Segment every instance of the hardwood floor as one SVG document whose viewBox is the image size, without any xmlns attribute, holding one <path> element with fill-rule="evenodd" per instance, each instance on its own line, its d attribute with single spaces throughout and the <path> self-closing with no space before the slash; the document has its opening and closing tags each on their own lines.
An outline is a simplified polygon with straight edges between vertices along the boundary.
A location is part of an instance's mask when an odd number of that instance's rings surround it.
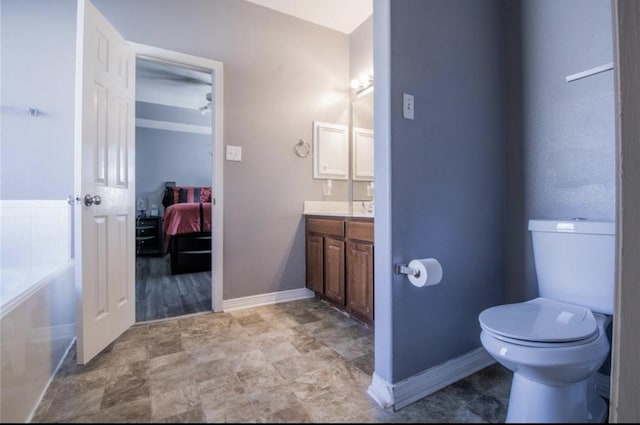
<svg viewBox="0 0 640 425">
<path fill-rule="evenodd" d="M 170 255 L 165 256 L 140 256 L 136 258 L 136 322 L 141 322 L 179 316 L 201 312 L 211 311 L 211 271 L 170 275 Z"/>
</svg>

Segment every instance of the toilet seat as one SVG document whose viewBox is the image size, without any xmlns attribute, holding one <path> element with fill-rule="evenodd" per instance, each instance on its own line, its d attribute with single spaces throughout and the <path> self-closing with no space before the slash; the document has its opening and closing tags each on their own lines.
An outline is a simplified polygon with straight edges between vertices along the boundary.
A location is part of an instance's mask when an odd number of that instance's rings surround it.
<svg viewBox="0 0 640 425">
<path fill-rule="evenodd" d="M 485 310 L 480 314 L 479 319 L 482 329 L 498 339 L 515 344 L 542 347 L 555 347 L 581 345 L 592 341 L 598 337 L 598 326 L 594 315 L 588 308 L 555 300 L 540 297 L 529 301 L 492 307 Z"/>
</svg>

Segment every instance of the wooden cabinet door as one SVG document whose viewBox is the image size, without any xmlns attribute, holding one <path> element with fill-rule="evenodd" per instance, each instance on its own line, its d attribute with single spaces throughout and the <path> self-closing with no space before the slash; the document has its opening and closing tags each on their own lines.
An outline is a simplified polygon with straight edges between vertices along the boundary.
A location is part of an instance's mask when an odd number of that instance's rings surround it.
<svg viewBox="0 0 640 425">
<path fill-rule="evenodd" d="M 325 238 L 324 245 L 325 284 L 325 288 L 324 296 L 341 305 L 345 304 L 345 241 L 329 238 Z"/>
<path fill-rule="evenodd" d="M 323 283 L 324 279 L 323 270 L 323 237 L 321 236 L 307 235 L 306 244 L 306 286 L 310 289 L 320 294 L 323 294 Z"/>
<path fill-rule="evenodd" d="M 373 269 L 373 245 L 368 243 L 362 243 L 349 241 L 347 244 L 348 269 L 347 267 L 347 306 L 352 310 L 367 319 L 373 322 L 373 308 L 374 304 L 373 293 L 374 288 Z"/>
</svg>

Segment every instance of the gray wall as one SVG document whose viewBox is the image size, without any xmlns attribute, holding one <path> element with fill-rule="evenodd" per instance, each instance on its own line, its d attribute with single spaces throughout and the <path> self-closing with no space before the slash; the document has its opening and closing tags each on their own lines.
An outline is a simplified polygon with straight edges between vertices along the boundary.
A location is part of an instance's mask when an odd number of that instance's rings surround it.
<svg viewBox="0 0 640 425">
<path fill-rule="evenodd" d="M 181 131 L 165 130 L 136 126 L 136 197 L 147 198 L 149 210 L 154 203 L 162 214 L 164 208 L 161 204 L 166 181 L 175 181 L 177 186 L 212 186 L 213 167 L 212 146 L 212 135 Z M 136 101 L 136 118 L 141 119 L 188 125 L 211 129 L 212 114 L 201 114 L 198 110 L 146 102 Z"/>
<path fill-rule="evenodd" d="M 322 196 L 322 180 L 312 180 L 312 155 L 302 159 L 294 154 L 293 147 L 300 137 L 311 142 L 313 120 L 348 124 L 349 112 L 349 51 L 348 36 L 247 2 L 235 0 L 204 1 L 146 0 L 94 0 L 95 4 L 123 35 L 128 40 L 220 61 L 224 64 L 224 122 L 225 144 L 242 146 L 243 162 L 225 162 L 225 206 L 224 299 L 228 299 L 304 287 L 304 241 L 302 207 L 304 200 L 347 200 L 347 182 L 334 182 L 332 198 Z"/>
<path fill-rule="evenodd" d="M 530 218 L 544 219 L 582 217 L 593 219 L 614 220 L 615 196 L 614 148 L 615 144 L 613 78 L 611 71 L 569 83 L 564 79 L 568 75 L 611 62 L 613 58 L 610 0 L 526 0 L 507 3 L 508 79 L 509 92 L 507 113 L 508 223 L 506 246 L 507 259 L 506 278 L 506 298 L 513 303 L 537 296 L 537 291 L 530 236 L 526 225 Z"/>
<path fill-rule="evenodd" d="M 613 81 L 611 72 L 567 84 L 565 76 L 612 61 L 610 1 L 604 0 L 538 0 L 477 2 L 405 0 L 390 2 L 390 139 L 387 146 L 376 145 L 376 156 L 388 149 L 389 187 L 376 183 L 376 221 L 389 220 L 390 231 L 384 234 L 376 224 L 376 311 L 390 315 L 383 324 L 376 320 L 376 340 L 385 341 L 386 347 L 376 344 L 376 373 L 393 383 L 480 346 L 477 316 L 483 308 L 495 304 L 520 301 L 538 296 L 527 219 L 582 217 L 613 220 L 615 203 Z M 413 289 L 404 278 L 391 275 L 388 265 L 430 255 L 443 263 L 445 279 L 434 288 Z M 416 121 L 403 120 L 401 113 L 402 92 L 415 94 Z M 384 164 L 376 159 L 376 179 Z M 385 255 L 387 236 L 392 257 Z M 388 196 L 389 206 L 379 205 Z M 377 118 L 376 139 L 380 138 Z"/>
<path fill-rule="evenodd" d="M 349 35 L 349 54 L 350 72 L 349 80 L 356 78 L 362 73 L 370 73 L 373 69 L 373 16 L 370 16 Z"/>
<path fill-rule="evenodd" d="M 502 40 L 503 13 L 501 1 L 471 2 L 467 0 L 390 1 L 390 98 L 378 100 L 380 93 L 376 84 L 376 103 L 387 100 L 390 110 L 390 138 L 386 140 L 384 124 L 378 120 L 379 105 L 376 105 L 376 180 L 382 167 L 390 172 L 388 188 L 376 181 L 376 306 L 376 373 L 384 380 L 394 383 L 480 347 L 478 315 L 485 308 L 503 302 L 503 235 L 505 176 Z M 444 277 L 439 285 L 420 288 L 412 286 L 406 277 L 390 273 L 390 265 L 432 256 L 442 263 Z M 401 107 L 403 92 L 415 95 L 415 120 L 404 120 Z M 390 220 L 390 232 L 378 239 L 378 219 Z M 379 153 L 389 151 L 389 158 L 379 159 Z M 383 65 L 376 61 L 375 76 Z M 379 210 L 381 199 L 386 205 Z"/>
<path fill-rule="evenodd" d="M 75 58 L 76 0 L 29 0 L 0 0 L 0 49 L 1 55 L 0 84 L 2 92 L 1 101 L 0 158 L 0 199 L 64 199 L 73 193 L 74 92 Z M 42 114 L 37 117 L 30 117 L 25 110 L 30 107 L 38 108 Z"/>
<path fill-rule="evenodd" d="M 154 204 L 162 211 L 163 207 L 161 203 L 164 189 L 164 182 L 169 181 L 175 181 L 177 186 L 202 186 L 211 187 L 212 181 L 212 149 L 211 136 L 200 134 L 136 127 L 136 197 L 146 197 L 148 202 L 148 209 Z"/>
</svg>

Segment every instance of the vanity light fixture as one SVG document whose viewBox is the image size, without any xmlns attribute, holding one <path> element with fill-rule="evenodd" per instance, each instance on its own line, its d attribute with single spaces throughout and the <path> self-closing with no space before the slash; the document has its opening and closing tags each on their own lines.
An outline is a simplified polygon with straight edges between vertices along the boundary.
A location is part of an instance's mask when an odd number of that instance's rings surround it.
<svg viewBox="0 0 640 425">
<path fill-rule="evenodd" d="M 373 73 L 365 74 L 367 73 L 362 73 L 359 77 L 351 80 L 350 87 L 357 90 L 356 94 L 358 95 L 366 90 L 370 91 L 369 89 L 373 87 Z"/>
<path fill-rule="evenodd" d="M 211 112 L 213 107 L 212 104 L 212 93 L 210 92 L 208 93 L 207 93 L 205 97 L 206 97 L 207 103 L 197 109 L 204 115 L 209 112 Z"/>
</svg>

